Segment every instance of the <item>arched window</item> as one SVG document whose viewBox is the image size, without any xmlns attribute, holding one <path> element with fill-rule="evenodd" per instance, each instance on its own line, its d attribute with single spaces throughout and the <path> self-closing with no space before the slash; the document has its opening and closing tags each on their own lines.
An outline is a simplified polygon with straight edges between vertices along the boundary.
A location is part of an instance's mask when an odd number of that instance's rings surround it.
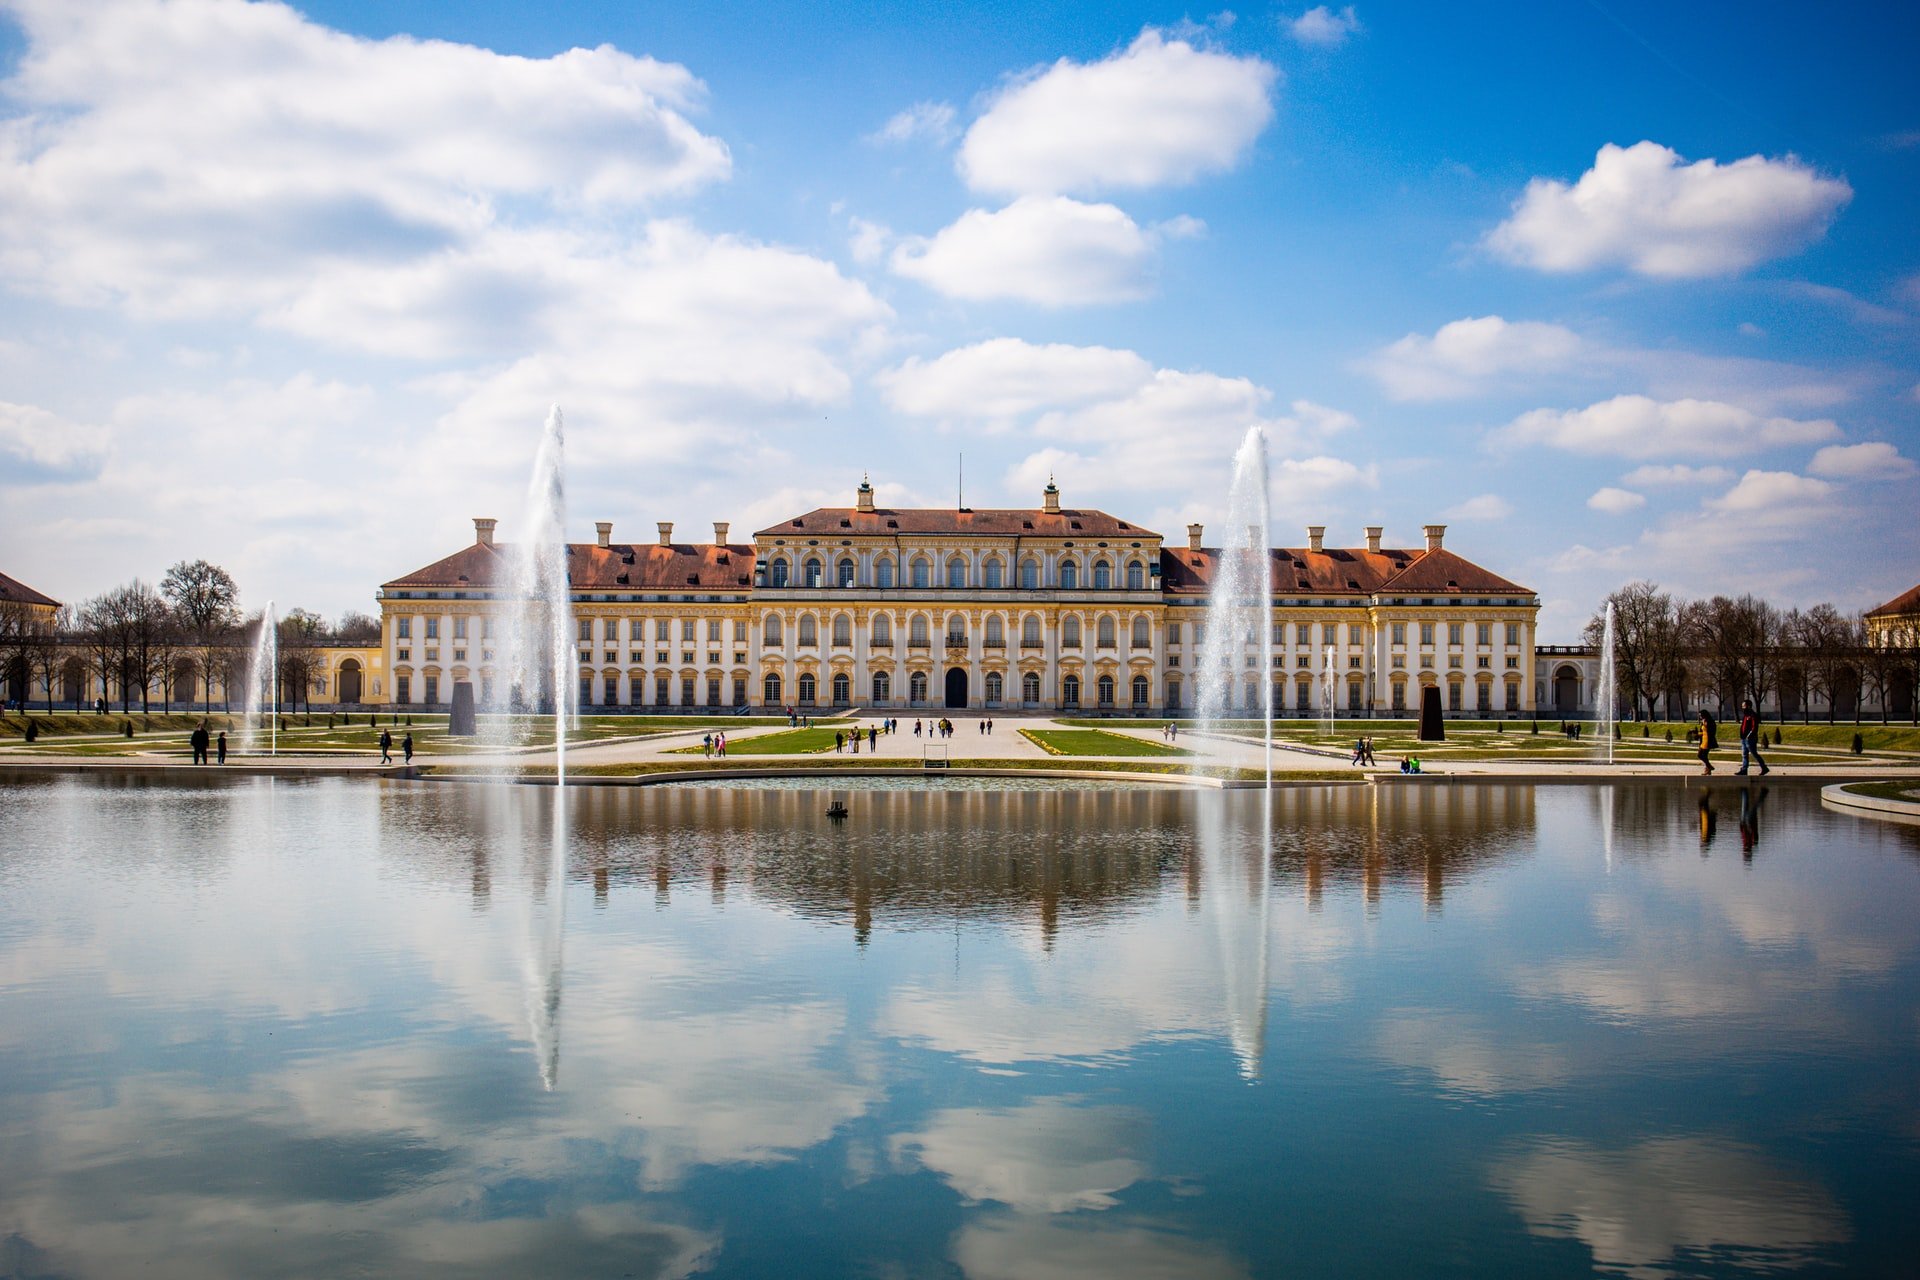
<svg viewBox="0 0 1920 1280">
<path fill-rule="evenodd" d="M 1021 642 L 1022 648 L 1041 648 L 1041 632 L 1039 619 L 1035 616 L 1029 615 L 1022 620 Z"/>
<path fill-rule="evenodd" d="M 1128 590 L 1143 590 L 1145 585 L 1145 568 L 1142 562 L 1135 560 L 1129 562 L 1126 567 L 1126 585 Z"/>
<path fill-rule="evenodd" d="M 803 585 L 807 587 L 816 588 L 822 585 L 822 563 L 818 557 L 810 557 L 805 561 Z"/>
<path fill-rule="evenodd" d="M 778 647 L 783 644 L 783 630 L 781 617 L 776 614 L 768 614 L 765 618 L 763 626 L 763 644 L 768 647 Z"/>
<path fill-rule="evenodd" d="M 1258 711 L 1263 707 L 1260 683 L 1256 680 L 1249 679 L 1244 683 L 1244 707 L 1249 711 Z"/>
<path fill-rule="evenodd" d="M 1145 617 L 1136 617 L 1131 624 L 1130 648 L 1141 650 L 1150 648 L 1150 627 L 1149 620 Z"/>
<path fill-rule="evenodd" d="M 837 563 L 836 576 L 837 585 L 843 588 L 851 587 L 855 580 L 855 562 L 850 558 L 843 558 Z"/>
<path fill-rule="evenodd" d="M 989 648 L 1005 648 L 1004 623 L 999 615 L 990 615 L 985 624 L 984 644 Z"/>
<path fill-rule="evenodd" d="M 831 684 L 833 705 L 837 707 L 844 707 L 850 704 L 850 677 L 843 673 L 837 673 L 832 677 Z"/>
<path fill-rule="evenodd" d="M 1114 702 L 1115 682 L 1111 676 L 1103 675 L 1098 678 L 1097 685 L 1097 698 L 1099 707 L 1112 707 Z"/>
<path fill-rule="evenodd" d="M 1303 712 L 1310 712 L 1313 706 L 1312 691 L 1312 684 L 1307 681 L 1299 681 L 1296 686 L 1296 709 Z"/>
<path fill-rule="evenodd" d="M 805 647 L 817 646 L 817 622 L 812 614 L 802 614 L 799 620 L 798 627 L 798 642 L 800 646 Z"/>
<path fill-rule="evenodd" d="M 1277 716 L 1284 710 L 1286 692 L 1284 679 L 1277 679 L 1272 682 L 1270 689 L 1273 707 Z"/>
<path fill-rule="evenodd" d="M 966 621 L 963 615 L 956 613 L 949 615 L 946 621 L 945 643 L 949 645 L 964 645 L 967 641 Z"/>
<path fill-rule="evenodd" d="M 1094 563 L 1092 574 L 1092 585 L 1094 589 L 1101 590 L 1110 589 L 1112 585 L 1112 568 L 1108 561 L 1102 559 Z"/>
<path fill-rule="evenodd" d="M 946 571 L 946 586 L 950 589 L 960 589 L 966 586 L 967 568 L 965 560 L 958 555 L 949 560 Z"/>
<path fill-rule="evenodd" d="M 1149 699 L 1149 680 L 1143 675 L 1136 675 L 1131 681 L 1132 705 L 1137 708 L 1146 706 Z"/>
<path fill-rule="evenodd" d="M 911 586 L 922 590 L 931 586 L 931 563 L 924 557 L 916 557 L 911 563 Z"/>
<path fill-rule="evenodd" d="M 909 641 L 910 647 L 919 648 L 927 648 L 930 644 L 930 631 L 929 622 L 926 616 L 921 614 L 915 614 L 910 621 L 910 634 Z"/>
<path fill-rule="evenodd" d="M 1070 590 L 1077 589 L 1078 581 L 1078 566 L 1075 560 L 1068 558 L 1062 562 L 1059 568 L 1059 582 L 1062 589 Z"/>
<path fill-rule="evenodd" d="M 1076 649 L 1081 647 L 1081 626 L 1080 619 L 1073 615 L 1069 615 L 1062 619 L 1061 628 L 1061 644 L 1063 648 L 1071 648 Z"/>
<path fill-rule="evenodd" d="M 1078 675 L 1068 675 L 1062 679 L 1062 702 L 1065 707 L 1078 707 L 1080 702 L 1080 681 Z"/>
<path fill-rule="evenodd" d="M 851 645 L 851 618 L 845 614 L 839 614 L 834 617 L 832 627 L 833 643 L 835 647 L 847 647 Z"/>
<path fill-rule="evenodd" d="M 872 642 L 875 647 L 891 647 L 891 620 L 888 614 L 879 614 L 874 616 L 872 624 Z"/>
<path fill-rule="evenodd" d="M 984 683 L 985 691 L 985 701 L 988 706 L 998 706 L 1001 701 L 1003 690 L 1003 678 L 999 672 L 991 672 L 986 675 Z"/>
<path fill-rule="evenodd" d="M 798 682 L 798 700 L 800 704 L 810 706 L 816 702 L 816 679 L 811 673 L 800 675 Z"/>
<path fill-rule="evenodd" d="M 893 589 L 895 579 L 895 564 L 892 558 L 888 557 L 882 559 L 877 562 L 875 571 L 876 585 L 879 589 Z"/>
<path fill-rule="evenodd" d="M 789 568 L 787 562 L 784 558 L 777 558 L 772 561 L 769 571 L 770 586 L 776 588 L 783 588 L 787 586 L 789 581 Z"/>
<path fill-rule="evenodd" d="M 878 705 L 885 705 L 890 699 L 890 675 L 886 672 L 875 672 L 872 678 L 872 701 Z"/>
<path fill-rule="evenodd" d="M 909 701 L 913 706 L 923 706 L 927 700 L 928 678 L 925 672 L 913 672 L 909 680 Z"/>
<path fill-rule="evenodd" d="M 1111 616 L 1103 616 L 1098 619 L 1097 628 L 1097 636 L 1098 648 L 1109 649 L 1116 647 L 1116 628 L 1114 620 Z"/>
<path fill-rule="evenodd" d="M 1019 572 L 1019 586 L 1024 589 L 1036 589 L 1039 585 L 1039 566 L 1036 560 L 1030 557 L 1021 562 Z"/>
<path fill-rule="evenodd" d="M 1028 704 L 1037 704 L 1040 700 L 1040 678 L 1037 672 L 1026 672 L 1022 678 L 1022 700 Z"/>
<path fill-rule="evenodd" d="M 776 707 L 782 705 L 782 681 L 780 675 L 773 673 L 769 673 L 763 679 L 763 705 Z"/>
<path fill-rule="evenodd" d="M 996 557 L 987 559 L 984 569 L 984 586 L 989 589 L 1000 589 L 1003 585 L 1003 569 L 1002 562 Z"/>
</svg>

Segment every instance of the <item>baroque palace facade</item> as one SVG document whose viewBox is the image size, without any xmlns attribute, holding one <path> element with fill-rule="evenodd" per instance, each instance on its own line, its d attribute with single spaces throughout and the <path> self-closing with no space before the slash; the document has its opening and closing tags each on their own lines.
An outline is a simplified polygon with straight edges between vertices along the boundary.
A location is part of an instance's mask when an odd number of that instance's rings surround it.
<svg viewBox="0 0 1920 1280">
<path fill-rule="evenodd" d="M 599 523 L 597 543 L 568 546 L 582 708 L 724 713 L 745 708 L 1181 713 L 1193 708 L 1210 585 L 1220 553 L 1190 524 L 1185 545 L 1100 510 L 1065 508 L 1051 482 L 1038 509 L 893 509 L 878 507 L 865 480 L 852 507 L 810 510 L 734 544 L 717 522 L 712 543 L 675 542 L 667 522 L 654 543 L 614 543 L 610 523 Z M 1381 527 L 1368 527 L 1362 548 L 1325 547 L 1322 526 L 1309 526 L 1307 546 L 1272 549 L 1275 712 L 1317 716 L 1330 645 L 1340 714 L 1415 713 L 1425 684 L 1440 687 L 1446 708 L 1469 715 L 1525 715 L 1534 711 L 1537 595 L 1443 548 L 1444 526 L 1429 525 L 1421 549 L 1384 548 Z M 450 703 L 456 683 L 469 682 L 483 707 L 505 701 L 492 665 L 508 559 L 489 519 L 476 519 L 475 543 L 380 588 L 381 647 L 330 652 L 331 703 L 434 706 Z M 1262 705 L 1257 647 L 1248 641 L 1232 702 L 1249 709 Z"/>
</svg>

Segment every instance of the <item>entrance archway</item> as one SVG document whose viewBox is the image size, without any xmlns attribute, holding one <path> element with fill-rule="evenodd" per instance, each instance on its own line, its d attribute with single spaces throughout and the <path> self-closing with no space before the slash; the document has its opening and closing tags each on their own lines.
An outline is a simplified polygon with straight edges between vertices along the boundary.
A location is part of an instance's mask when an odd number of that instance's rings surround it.
<svg viewBox="0 0 1920 1280">
<path fill-rule="evenodd" d="M 362 700 L 362 673 L 360 665 L 356 659 L 348 658 L 342 662 L 338 678 L 337 701 L 343 705 L 358 705 Z"/>
<path fill-rule="evenodd" d="M 967 671 L 963 668 L 954 667 L 948 671 L 945 681 L 945 707 L 963 709 L 968 705 L 968 694 L 969 684 Z"/>
<path fill-rule="evenodd" d="M 1566 715 L 1579 711 L 1579 678 L 1577 670 L 1569 666 L 1562 666 L 1557 670 L 1554 681 L 1554 704 L 1556 711 Z"/>
</svg>

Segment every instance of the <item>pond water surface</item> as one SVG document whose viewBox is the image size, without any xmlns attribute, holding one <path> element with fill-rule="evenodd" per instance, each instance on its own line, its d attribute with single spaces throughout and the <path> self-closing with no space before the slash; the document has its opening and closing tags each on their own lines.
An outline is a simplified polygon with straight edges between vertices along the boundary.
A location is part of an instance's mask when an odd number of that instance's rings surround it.
<svg viewBox="0 0 1920 1280">
<path fill-rule="evenodd" d="M 1385 786 L 1228 793 L 1096 788 L 818 790 L 732 787 L 554 790 L 346 780 L 169 782 L 0 774 L 0 1276 L 528 1276 L 1111 1277 L 1912 1274 L 1920 1232 L 1920 831 L 1823 811 L 1810 788 L 1701 792 L 1677 786 Z"/>
</svg>

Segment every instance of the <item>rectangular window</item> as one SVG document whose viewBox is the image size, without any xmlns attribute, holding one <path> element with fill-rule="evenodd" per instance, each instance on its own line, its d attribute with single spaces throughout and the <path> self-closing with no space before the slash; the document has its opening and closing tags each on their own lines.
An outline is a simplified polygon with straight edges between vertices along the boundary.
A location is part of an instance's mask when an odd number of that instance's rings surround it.
<svg viewBox="0 0 1920 1280">
<path fill-rule="evenodd" d="M 732 691 L 732 705 L 736 707 L 743 707 L 747 705 L 747 680 L 743 677 L 734 677 Z"/>
<path fill-rule="evenodd" d="M 429 640 L 437 640 L 439 636 L 439 617 L 426 617 L 425 622 L 425 638 Z"/>
<path fill-rule="evenodd" d="M 453 639 L 463 641 L 468 638 L 468 618 L 464 616 L 456 616 L 453 620 Z"/>
<path fill-rule="evenodd" d="M 656 677 L 654 701 L 656 706 L 667 706 L 670 701 L 670 681 L 668 676 L 661 675 Z"/>
<path fill-rule="evenodd" d="M 1272 636 L 1272 643 L 1277 646 L 1283 646 L 1285 642 L 1286 624 L 1282 622 L 1277 622 L 1272 624 L 1271 632 Z"/>
<path fill-rule="evenodd" d="M 735 643 L 743 644 L 748 641 L 749 633 L 748 623 L 744 620 L 736 620 L 734 624 L 733 639 Z M 744 661 L 744 657 L 737 657 L 735 661 Z"/>
<path fill-rule="evenodd" d="M 1492 623 L 1479 623 L 1477 627 L 1477 644 L 1482 647 L 1491 645 Z"/>
<path fill-rule="evenodd" d="M 453 651 L 453 660 L 456 662 L 465 662 L 467 659 L 467 652 L 463 649 L 457 649 Z"/>
<path fill-rule="evenodd" d="M 411 650 L 403 648 L 396 651 L 396 660 L 403 662 L 411 660 Z"/>
<path fill-rule="evenodd" d="M 1462 710 L 1462 686 L 1457 682 L 1449 685 L 1448 700 L 1448 710 L 1456 712 Z"/>
<path fill-rule="evenodd" d="M 424 678 L 425 702 L 431 704 L 438 702 L 438 676 L 428 675 Z"/>
<path fill-rule="evenodd" d="M 411 692 L 410 677 L 406 675 L 401 675 L 396 678 L 396 701 L 400 703 L 411 703 Z"/>
<path fill-rule="evenodd" d="M 706 706 L 717 706 L 721 704 L 721 693 L 722 683 L 720 677 L 709 677 L 707 681 Z"/>
<path fill-rule="evenodd" d="M 618 705 L 618 680 L 616 676 L 609 675 L 604 678 L 602 705 Z"/>
<path fill-rule="evenodd" d="M 1491 668 L 1491 659 L 1490 655 L 1477 655 L 1477 668 L 1483 670 Z"/>
<path fill-rule="evenodd" d="M 1404 682 L 1395 682 L 1392 687 L 1392 696 L 1391 701 L 1392 709 L 1396 712 L 1404 711 L 1406 704 Z"/>
<path fill-rule="evenodd" d="M 695 660 L 695 656 L 692 651 L 682 652 L 681 665 L 691 665 Z"/>
<path fill-rule="evenodd" d="M 1349 655 L 1349 669 L 1358 670 L 1362 668 L 1362 659 L 1360 655 Z"/>
<path fill-rule="evenodd" d="M 495 633 L 494 626 L 494 618 L 490 615 L 484 615 L 481 619 L 481 637 L 483 641 L 492 639 Z"/>
<path fill-rule="evenodd" d="M 1419 623 L 1419 631 L 1420 643 L 1422 647 L 1431 647 L 1434 642 L 1435 629 L 1433 623 L 1429 622 Z"/>
<path fill-rule="evenodd" d="M 715 618 L 708 621 L 707 638 L 710 643 L 720 643 L 723 638 L 723 623 L 721 619 Z"/>
<path fill-rule="evenodd" d="M 395 638 L 401 640 L 411 640 L 411 617 L 402 615 L 395 618 Z"/>
<path fill-rule="evenodd" d="M 1449 623 L 1448 628 L 1448 641 L 1451 646 L 1457 646 L 1463 644 L 1463 623 Z"/>
<path fill-rule="evenodd" d="M 591 676 L 584 675 L 579 678 L 579 705 L 584 706 L 593 705 L 593 682 Z"/>
<path fill-rule="evenodd" d="M 1505 660 L 1506 669 L 1511 670 L 1517 670 L 1519 667 L 1519 655 L 1506 655 Z"/>
<path fill-rule="evenodd" d="M 1492 689 L 1490 684 L 1483 683 L 1478 686 L 1477 693 L 1477 709 L 1482 712 L 1492 711 Z"/>
<path fill-rule="evenodd" d="M 591 643 L 593 636 L 593 623 L 591 618 L 579 618 L 577 622 L 577 639 L 584 643 Z"/>
<path fill-rule="evenodd" d="M 1506 628 L 1506 644 L 1512 646 L 1518 646 L 1520 642 L 1520 625 L 1516 623 L 1507 623 Z"/>
<path fill-rule="evenodd" d="M 1405 669 L 1405 655 L 1397 654 L 1392 656 L 1392 666 L 1396 669 Z"/>
<path fill-rule="evenodd" d="M 1396 622 L 1391 625 L 1391 643 L 1396 646 L 1401 646 L 1405 645 L 1406 629 L 1404 622 Z"/>
<path fill-rule="evenodd" d="M 1506 689 L 1506 697 L 1505 706 L 1507 711 L 1514 712 L 1519 710 L 1519 688 L 1517 684 L 1509 684 Z"/>
<path fill-rule="evenodd" d="M 1461 669 L 1463 665 L 1462 655 L 1456 654 L 1449 654 L 1449 668 L 1456 670 Z"/>
<path fill-rule="evenodd" d="M 613 664 L 618 662 L 619 658 L 618 652 L 613 650 L 607 650 L 604 654 L 604 662 L 607 664 Z"/>
<path fill-rule="evenodd" d="M 1167 626 L 1167 638 L 1169 646 L 1180 645 L 1181 641 L 1181 624 L 1177 622 L 1169 622 Z"/>
<path fill-rule="evenodd" d="M 697 622 L 692 619 L 682 620 L 682 627 L 681 638 L 684 643 L 690 643 L 695 641 L 697 636 Z"/>
<path fill-rule="evenodd" d="M 695 705 L 694 699 L 695 695 L 695 682 L 694 677 L 682 677 L 681 684 L 681 706 L 691 706 Z"/>
<path fill-rule="evenodd" d="M 656 642 L 664 642 L 671 639 L 671 624 L 669 619 L 660 618 L 655 620 L 655 636 Z"/>
</svg>

